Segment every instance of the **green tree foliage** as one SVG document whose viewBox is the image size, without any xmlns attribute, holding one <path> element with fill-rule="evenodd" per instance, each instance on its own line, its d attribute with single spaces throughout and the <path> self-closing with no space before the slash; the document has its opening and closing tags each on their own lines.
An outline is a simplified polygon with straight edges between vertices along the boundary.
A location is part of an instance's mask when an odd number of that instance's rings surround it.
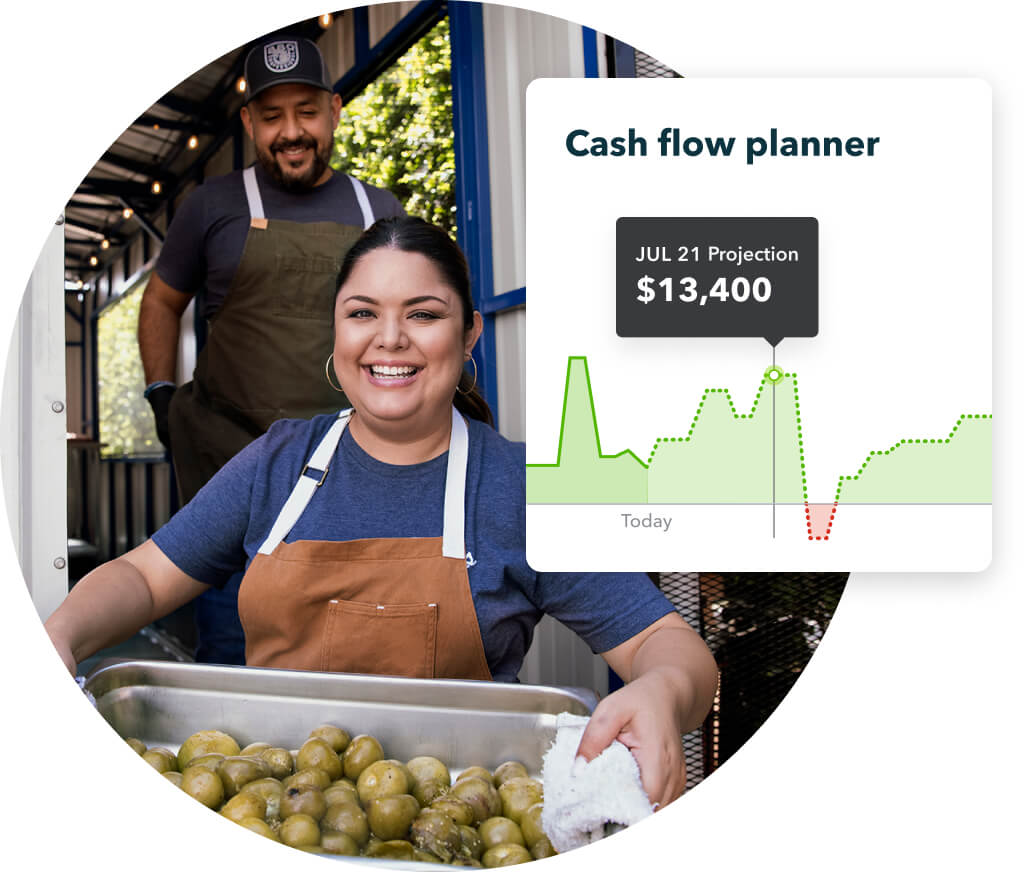
<svg viewBox="0 0 1024 872">
<path fill-rule="evenodd" d="M 446 17 L 343 109 L 341 120 L 336 131 L 331 166 L 393 192 L 408 212 L 444 227 L 454 236 L 456 227 L 454 182 L 455 166 L 453 141 L 449 29 Z"/>
<path fill-rule="evenodd" d="M 114 302 L 106 306 L 98 315 L 97 336 L 100 440 L 102 444 L 101 453 L 103 457 L 120 457 L 145 455 L 162 456 L 164 451 L 157 437 L 152 413 L 143 393 L 145 382 L 136 336 L 141 299 L 149 277 L 148 273 Z"/>
</svg>

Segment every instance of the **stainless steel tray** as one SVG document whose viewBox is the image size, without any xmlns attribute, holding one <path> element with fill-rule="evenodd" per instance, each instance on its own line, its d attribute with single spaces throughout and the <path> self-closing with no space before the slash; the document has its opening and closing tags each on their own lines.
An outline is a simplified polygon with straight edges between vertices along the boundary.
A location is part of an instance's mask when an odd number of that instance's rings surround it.
<svg viewBox="0 0 1024 872">
<path fill-rule="evenodd" d="M 201 729 L 221 729 L 243 745 L 260 740 L 291 749 L 298 748 L 315 725 L 333 723 L 353 734 L 368 733 L 379 739 L 387 756 L 404 760 L 427 754 L 445 761 L 454 774 L 473 764 L 492 768 L 509 759 L 520 760 L 534 776 L 540 773 L 543 756 L 554 737 L 556 715 L 563 711 L 587 716 L 597 704 L 597 697 L 589 690 L 471 681 L 434 680 L 134 660 L 102 662 L 89 676 L 84 687 L 94 695 L 100 713 L 121 737 L 131 737 L 176 751 L 182 741 Z"/>
</svg>

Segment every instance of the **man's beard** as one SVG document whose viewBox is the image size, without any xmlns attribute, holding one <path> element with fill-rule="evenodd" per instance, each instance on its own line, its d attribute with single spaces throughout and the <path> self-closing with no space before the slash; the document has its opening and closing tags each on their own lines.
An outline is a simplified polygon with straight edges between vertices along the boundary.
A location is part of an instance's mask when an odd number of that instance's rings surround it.
<svg viewBox="0 0 1024 872">
<path fill-rule="evenodd" d="M 278 140 L 271 145 L 269 152 L 256 148 L 257 158 L 264 169 L 280 187 L 289 192 L 303 192 L 314 188 L 327 168 L 333 142 L 318 143 L 309 135 L 296 140 Z M 313 148 L 313 160 L 309 168 L 299 175 L 285 174 L 276 158 L 277 153 L 296 144 Z"/>
</svg>

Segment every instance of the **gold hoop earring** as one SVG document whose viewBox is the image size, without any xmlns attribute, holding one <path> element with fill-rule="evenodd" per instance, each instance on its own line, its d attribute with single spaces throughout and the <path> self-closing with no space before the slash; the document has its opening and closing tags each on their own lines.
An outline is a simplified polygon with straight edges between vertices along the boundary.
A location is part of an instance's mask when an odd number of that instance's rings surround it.
<svg viewBox="0 0 1024 872">
<path fill-rule="evenodd" d="M 476 386 L 477 382 L 477 365 L 473 357 L 469 357 L 468 360 L 473 366 L 473 380 L 471 386 L 465 390 L 460 390 L 457 384 L 456 388 L 456 392 L 465 395 L 471 393 Z"/>
<path fill-rule="evenodd" d="M 332 352 L 325 363 L 325 375 L 328 383 L 333 390 L 343 393 L 343 388 L 340 387 L 340 381 L 338 387 L 335 386 L 330 377 L 330 369 L 333 358 L 333 352 Z"/>
</svg>

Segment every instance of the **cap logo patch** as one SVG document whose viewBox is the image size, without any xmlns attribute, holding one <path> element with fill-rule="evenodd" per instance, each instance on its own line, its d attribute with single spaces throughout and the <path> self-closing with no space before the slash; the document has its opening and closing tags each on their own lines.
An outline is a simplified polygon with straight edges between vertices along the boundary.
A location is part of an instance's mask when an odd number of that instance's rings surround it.
<svg viewBox="0 0 1024 872">
<path fill-rule="evenodd" d="M 272 43 L 264 46 L 264 58 L 266 66 L 272 73 L 283 73 L 295 68 L 299 62 L 299 54 L 298 43 L 293 40 L 286 40 Z"/>
</svg>

